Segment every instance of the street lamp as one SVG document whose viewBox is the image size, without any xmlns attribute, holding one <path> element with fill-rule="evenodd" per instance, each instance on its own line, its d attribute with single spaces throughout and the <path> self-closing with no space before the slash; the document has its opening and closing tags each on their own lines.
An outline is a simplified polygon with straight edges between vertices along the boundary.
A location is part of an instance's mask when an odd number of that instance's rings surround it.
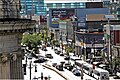
<svg viewBox="0 0 120 80">
<path fill-rule="evenodd" d="M 31 80 L 31 71 L 32 65 L 32 61 L 30 60 L 28 69 L 29 67 L 30 70 L 30 80 Z"/>
<path fill-rule="evenodd" d="M 111 48 L 111 38 L 110 25 L 110 19 L 115 19 L 115 16 L 113 15 L 105 15 L 105 17 L 108 21 L 108 26 L 106 26 L 106 30 L 107 38 L 108 52 L 108 60 L 109 62 L 112 61 L 112 57 Z M 109 57 L 110 54 L 111 57 Z M 111 67 L 112 69 L 112 64 Z"/>
<path fill-rule="evenodd" d="M 30 77 L 30 80 L 31 80 L 31 70 L 34 66 L 35 68 L 35 72 L 37 72 L 37 65 L 36 64 L 34 65 L 32 64 L 32 60 L 29 61 L 29 66 L 28 67 L 30 70 L 30 75 L 29 73 Z"/>
<path fill-rule="evenodd" d="M 63 54 L 63 45 L 62 34 L 62 30 L 61 32 L 60 38 L 61 42 L 62 52 Z"/>
<path fill-rule="evenodd" d="M 72 25 L 73 29 L 73 41 L 72 41 L 74 44 L 73 46 L 74 48 L 75 49 L 75 45 L 76 32 L 76 27 L 78 19 L 76 16 L 73 16 L 71 19 L 73 26 Z M 75 51 L 74 49 L 74 54 L 75 56 Z"/>
</svg>

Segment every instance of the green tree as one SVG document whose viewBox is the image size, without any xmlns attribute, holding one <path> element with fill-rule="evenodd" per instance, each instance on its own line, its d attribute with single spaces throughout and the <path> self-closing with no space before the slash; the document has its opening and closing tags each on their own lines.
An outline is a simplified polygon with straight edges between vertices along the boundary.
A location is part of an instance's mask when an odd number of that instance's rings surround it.
<svg viewBox="0 0 120 80">
<path fill-rule="evenodd" d="M 67 46 L 65 47 L 66 55 L 69 55 L 70 52 L 73 52 L 73 48 Z"/>
<path fill-rule="evenodd" d="M 115 67 L 120 66 L 120 57 L 115 57 L 114 59 L 113 57 L 112 63 L 113 67 Z"/>
<path fill-rule="evenodd" d="M 22 44 L 26 45 L 27 46 L 31 49 L 32 48 L 37 48 L 37 47 L 39 44 L 41 40 L 41 35 L 37 34 L 39 33 L 36 33 L 32 34 L 27 34 L 23 35 L 22 40 Z"/>
</svg>

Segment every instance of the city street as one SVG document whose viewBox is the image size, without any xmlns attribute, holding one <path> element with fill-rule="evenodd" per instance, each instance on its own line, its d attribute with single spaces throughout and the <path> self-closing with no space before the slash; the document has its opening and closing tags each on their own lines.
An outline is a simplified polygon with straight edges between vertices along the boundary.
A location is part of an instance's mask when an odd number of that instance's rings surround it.
<svg viewBox="0 0 120 80">
<path fill-rule="evenodd" d="M 48 61 L 47 62 L 41 63 L 36 63 L 37 67 L 37 72 L 35 72 L 35 63 L 33 61 L 37 59 L 33 58 L 32 59 L 31 74 L 31 80 L 35 80 L 32 78 L 38 78 L 38 80 L 41 79 L 41 77 L 40 79 L 42 72 L 43 74 L 44 79 L 46 77 L 50 77 L 50 80 L 57 80 L 59 78 L 61 80 L 66 80 L 64 78 L 54 71 L 60 72 L 59 73 L 61 74 L 67 78 L 67 80 L 81 80 L 81 76 L 76 76 L 70 71 L 64 68 L 63 71 L 60 71 L 54 67 L 52 67 L 52 63 L 56 63 L 59 64 L 59 63 L 64 61 L 65 62 L 67 63 L 68 61 L 65 61 L 63 56 L 62 56 L 55 54 L 54 50 L 52 49 L 50 48 L 52 47 L 47 47 L 47 51 L 46 52 L 40 49 L 40 54 L 37 55 L 40 55 L 45 56 L 45 54 L 52 54 L 53 58 L 54 59 L 48 59 L 47 57 Z M 27 64 L 27 75 L 24 75 L 24 80 L 30 80 L 30 67 L 29 69 L 30 65 L 29 66 L 30 62 L 28 59 Z M 84 73 L 83 80 L 97 80 L 92 77 Z M 43 65 L 47 65 L 45 66 L 50 65 L 47 67 L 51 67 L 53 69 L 56 71 L 51 70 L 43 66 Z M 114 80 L 111 76 L 110 79 L 110 80 Z M 25 63 L 25 60 L 23 60 L 23 63 Z M 75 63 L 71 61 L 70 61 L 70 62 Z"/>
<path fill-rule="evenodd" d="M 33 77 L 40 78 L 41 77 L 41 73 L 43 72 L 43 76 L 46 77 L 50 76 L 51 77 L 50 80 L 55 80 L 59 78 L 60 80 L 64 80 L 64 78 L 60 76 L 60 75 L 53 71 L 43 67 L 42 65 L 49 64 L 47 65 L 52 65 L 52 63 L 60 63 L 61 61 L 65 61 L 64 58 L 56 54 L 55 53 L 51 48 L 52 47 L 47 47 L 48 52 L 47 50 L 46 52 L 41 50 L 40 51 L 40 55 L 46 56 L 45 55 L 45 54 L 50 53 L 53 55 L 53 59 L 47 59 L 50 60 L 44 63 L 38 64 L 37 65 L 37 72 L 35 72 L 35 68 L 33 67 L 32 66 L 31 75 L 31 79 L 35 78 Z M 68 69 L 64 69 L 64 71 L 60 71 L 53 67 L 53 69 L 57 70 L 57 71 L 63 75 L 69 80 L 80 80 L 81 78 L 81 76 L 75 76 L 72 72 L 67 70 Z M 24 80 L 29 80 L 30 76 L 29 61 L 28 62 L 27 71 L 27 75 L 24 76 Z M 95 79 L 85 74 L 84 75 L 83 80 L 87 80 L 87 79 L 91 80 L 95 80 Z M 34 57 L 32 60 L 32 64 L 33 63 L 32 65 L 34 65 L 36 64 L 34 63 L 33 62 L 35 59 Z"/>
<path fill-rule="evenodd" d="M 65 75 L 69 80 L 80 80 L 81 78 L 81 76 L 76 76 L 70 71 L 66 69 L 63 70 L 65 71 L 61 71 L 61 74 Z M 56 53 L 52 50 L 51 49 L 50 47 L 46 48 L 48 49 L 48 53 L 51 52 L 54 57 L 52 61 L 52 62 L 57 61 L 59 63 L 61 61 L 65 61 L 64 58 L 59 55 L 55 54 Z M 95 79 L 85 74 L 84 73 L 83 80 L 87 80 L 87 79 L 91 80 L 95 80 Z M 67 60 L 66 62 L 68 62 Z"/>
<path fill-rule="evenodd" d="M 59 75 L 55 72 L 42 66 L 43 65 L 38 63 L 36 64 L 37 66 L 37 72 L 35 72 L 35 66 L 32 66 L 31 73 L 31 80 L 35 80 L 32 78 L 36 78 L 35 77 L 39 79 L 37 80 L 41 80 L 41 79 L 40 76 L 41 78 L 41 73 L 43 73 L 43 77 L 46 78 L 44 77 L 49 77 L 50 75 L 50 80 L 57 80 L 59 78 L 61 80 L 66 80 L 64 78 Z M 28 62 L 28 63 L 26 71 L 27 73 L 26 74 L 28 75 L 24 75 L 24 80 L 30 80 L 30 74 L 29 61 Z M 34 58 L 31 60 L 33 61 L 36 59 Z M 35 65 L 35 63 L 32 64 Z M 44 80 L 44 79 L 43 78 L 43 80 Z"/>
</svg>

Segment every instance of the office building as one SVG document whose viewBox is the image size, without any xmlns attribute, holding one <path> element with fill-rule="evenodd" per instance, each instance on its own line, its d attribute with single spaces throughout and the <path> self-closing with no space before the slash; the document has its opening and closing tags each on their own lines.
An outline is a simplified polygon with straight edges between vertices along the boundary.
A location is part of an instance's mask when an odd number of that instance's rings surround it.
<svg viewBox="0 0 120 80">
<path fill-rule="evenodd" d="M 22 9 L 21 7 L 21 13 L 20 11 L 21 15 L 33 15 L 31 16 L 38 15 L 45 15 L 46 13 L 46 9 L 44 5 L 44 0 L 21 0 L 21 5 Z"/>
</svg>

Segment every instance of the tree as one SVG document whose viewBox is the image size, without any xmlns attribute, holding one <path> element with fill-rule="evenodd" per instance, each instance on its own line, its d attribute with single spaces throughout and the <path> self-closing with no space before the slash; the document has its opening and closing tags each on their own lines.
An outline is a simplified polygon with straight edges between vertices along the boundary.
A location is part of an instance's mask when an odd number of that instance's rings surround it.
<svg viewBox="0 0 120 80">
<path fill-rule="evenodd" d="M 115 57 L 114 59 L 113 57 L 112 63 L 113 67 L 115 67 L 120 66 L 120 57 Z"/>
<path fill-rule="evenodd" d="M 65 50 L 67 55 L 70 55 L 68 54 L 74 50 L 70 47 L 66 46 Z"/>
<path fill-rule="evenodd" d="M 52 46 L 57 47 L 61 46 L 60 45 L 60 42 L 58 40 L 54 39 L 51 41 L 52 45 Z"/>
<path fill-rule="evenodd" d="M 22 40 L 22 44 L 23 44 L 29 47 L 29 49 L 33 49 L 33 48 L 37 49 L 39 47 L 37 47 L 40 43 L 42 39 L 41 40 L 41 35 L 37 33 L 33 33 L 35 34 L 27 34 L 23 35 Z"/>
</svg>

